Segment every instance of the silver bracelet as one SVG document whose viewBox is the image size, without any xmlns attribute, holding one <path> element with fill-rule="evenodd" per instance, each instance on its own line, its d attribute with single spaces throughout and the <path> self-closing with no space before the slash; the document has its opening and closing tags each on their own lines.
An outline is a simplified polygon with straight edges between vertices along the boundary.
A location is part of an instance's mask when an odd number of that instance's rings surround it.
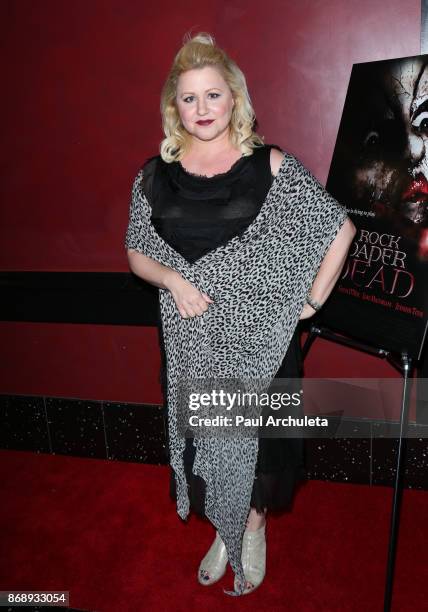
<svg viewBox="0 0 428 612">
<path fill-rule="evenodd" d="M 307 302 L 317 313 L 322 307 L 322 305 L 317 302 L 318 301 L 313 300 L 309 293 L 307 296 Z"/>
</svg>

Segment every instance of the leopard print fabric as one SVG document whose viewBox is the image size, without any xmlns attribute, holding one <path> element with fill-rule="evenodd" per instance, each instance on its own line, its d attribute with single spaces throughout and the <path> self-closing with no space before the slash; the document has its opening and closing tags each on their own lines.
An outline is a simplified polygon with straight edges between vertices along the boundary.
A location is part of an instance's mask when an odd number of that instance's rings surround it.
<svg viewBox="0 0 428 612">
<path fill-rule="evenodd" d="M 182 318 L 169 291 L 159 288 L 161 315 L 167 361 L 167 397 L 170 463 L 175 473 L 177 486 L 177 513 L 184 520 L 189 515 L 189 501 L 183 461 L 185 442 L 181 426 L 184 413 L 179 384 L 184 380 L 253 380 L 252 389 L 265 390 L 281 365 L 308 294 L 325 253 L 347 217 L 346 209 L 338 203 L 294 156 L 285 152 L 282 163 L 257 216 L 244 232 L 190 264 L 157 234 L 150 220 L 151 209 L 143 190 L 143 169 L 139 170 L 133 184 L 125 246 L 136 250 L 177 271 L 198 289 L 208 294 L 214 301 L 201 316 Z M 237 590 L 223 592 L 232 595 L 241 595 L 246 584 L 241 559 L 242 539 L 249 510 L 258 452 L 258 437 L 248 434 L 228 436 L 199 437 L 194 433 L 195 456 L 193 472 L 203 478 L 206 484 L 205 513 L 216 528 L 226 547 L 229 561 L 237 579 Z"/>
</svg>

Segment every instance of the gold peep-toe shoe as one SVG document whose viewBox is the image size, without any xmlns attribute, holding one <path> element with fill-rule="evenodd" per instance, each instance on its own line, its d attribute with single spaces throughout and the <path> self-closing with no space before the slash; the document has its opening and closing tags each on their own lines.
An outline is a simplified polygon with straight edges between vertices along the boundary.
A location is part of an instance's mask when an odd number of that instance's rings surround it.
<svg viewBox="0 0 428 612">
<path fill-rule="evenodd" d="M 243 536 L 241 557 L 244 573 L 247 583 L 243 594 L 247 594 L 253 592 L 262 582 L 265 576 L 266 568 L 266 542 L 265 531 L 266 523 L 255 531 L 250 531 L 246 529 Z M 238 590 L 238 581 L 235 575 L 234 584 L 235 590 Z"/>
<path fill-rule="evenodd" d="M 223 541 L 216 530 L 216 536 L 213 543 L 205 556 L 201 561 L 198 572 L 198 582 L 204 586 L 213 584 L 219 580 L 225 573 L 228 560 L 228 557 L 225 545 Z"/>
</svg>

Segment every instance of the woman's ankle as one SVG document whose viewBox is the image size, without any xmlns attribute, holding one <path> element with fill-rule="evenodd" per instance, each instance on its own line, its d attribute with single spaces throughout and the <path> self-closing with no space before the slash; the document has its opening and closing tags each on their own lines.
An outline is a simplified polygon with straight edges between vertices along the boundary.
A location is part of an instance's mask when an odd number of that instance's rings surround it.
<svg viewBox="0 0 428 612">
<path fill-rule="evenodd" d="M 250 531 L 255 531 L 262 527 L 266 522 L 267 509 L 265 508 L 263 512 L 257 512 L 256 508 L 251 508 L 249 514 L 247 518 L 246 528 Z"/>
</svg>

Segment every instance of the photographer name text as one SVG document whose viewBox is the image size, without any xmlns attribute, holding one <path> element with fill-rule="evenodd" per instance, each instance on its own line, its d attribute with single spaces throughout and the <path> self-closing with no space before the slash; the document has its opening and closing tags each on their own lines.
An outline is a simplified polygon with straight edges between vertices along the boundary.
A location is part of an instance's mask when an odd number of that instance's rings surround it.
<svg viewBox="0 0 428 612">
<path fill-rule="evenodd" d="M 257 417 L 250 418 L 239 415 L 232 417 L 222 415 L 218 415 L 214 417 L 200 417 L 196 415 L 192 415 L 189 419 L 189 425 L 193 427 L 237 427 L 241 426 L 248 427 L 259 427 L 263 426 L 282 427 L 328 427 L 328 419 L 319 416 L 313 417 L 305 416 L 300 418 L 288 416 L 286 417 L 275 417 L 271 415 L 264 419 L 264 414 Z"/>
</svg>

